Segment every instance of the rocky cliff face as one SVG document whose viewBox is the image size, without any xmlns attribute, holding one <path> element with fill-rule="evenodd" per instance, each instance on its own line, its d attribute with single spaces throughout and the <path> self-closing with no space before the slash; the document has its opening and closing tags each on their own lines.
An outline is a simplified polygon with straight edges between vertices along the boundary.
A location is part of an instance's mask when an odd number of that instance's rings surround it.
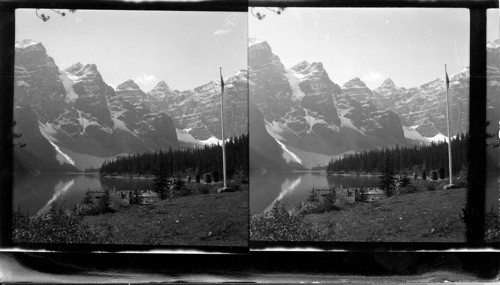
<svg viewBox="0 0 500 285">
<path fill-rule="evenodd" d="M 363 92 L 371 92 L 359 79 L 348 83 L 342 88 L 331 80 L 320 62 L 310 63 L 303 61 L 288 69 L 284 67 L 277 55 L 273 54 L 268 42 L 251 39 L 249 49 L 249 72 L 250 98 L 262 114 L 266 127 L 267 132 L 281 147 L 282 158 L 291 163 L 296 163 L 309 167 L 319 164 L 324 164 L 333 156 L 352 151 L 376 148 L 389 145 L 405 144 L 404 133 L 398 117 L 394 112 L 379 108 L 364 98 Z M 250 145 L 257 134 L 250 132 Z M 250 122 L 254 122 L 254 118 L 250 118 Z M 316 157 L 312 161 L 309 157 Z"/>
<path fill-rule="evenodd" d="M 146 101 L 158 111 L 169 113 L 172 117 L 176 128 L 182 130 L 184 134 L 192 137 L 197 140 L 202 141 L 212 140 L 216 139 L 221 140 L 221 89 L 219 81 L 212 81 L 204 85 L 186 91 L 171 90 L 165 82 L 161 81 L 156 87 L 147 93 Z M 229 77 L 224 79 L 225 86 L 224 93 L 224 122 L 225 138 L 248 133 L 248 87 L 247 72 L 242 70 Z"/>
<path fill-rule="evenodd" d="M 95 159 L 95 163 L 101 163 L 103 157 L 109 157 L 123 153 L 132 153 L 179 146 L 176 131 L 171 118 L 166 114 L 153 111 L 141 102 L 144 93 L 131 80 L 120 85 L 116 92 L 104 82 L 95 64 L 84 65 L 79 62 L 61 72 L 42 44 L 27 40 L 16 44 L 15 71 L 15 120 L 36 124 L 29 127 L 18 128 L 25 138 L 30 138 L 31 145 L 44 145 L 48 142 L 61 157 L 64 162 L 81 169 L 85 166 L 78 159 L 83 156 L 87 160 L 86 167 L 93 166 L 89 160 Z M 53 152 L 46 152 L 46 161 L 54 161 Z M 36 134 L 37 128 L 42 136 Z M 30 114 L 35 114 L 35 121 Z M 23 110 L 31 109 L 33 113 Z M 38 150 L 27 148 L 33 152 Z"/>
<path fill-rule="evenodd" d="M 446 85 L 443 77 L 427 83 L 420 86 L 411 88 L 397 87 L 391 79 L 387 79 L 381 86 L 373 90 L 374 97 L 368 99 L 378 106 L 392 110 L 400 116 L 402 124 L 406 127 L 411 128 L 424 137 L 431 138 L 441 138 L 447 135 L 446 112 Z M 463 68 L 458 73 L 449 75 L 450 81 L 450 88 L 449 93 L 451 134 L 454 135 L 463 132 L 468 132 L 469 84 L 469 68 Z"/>
</svg>

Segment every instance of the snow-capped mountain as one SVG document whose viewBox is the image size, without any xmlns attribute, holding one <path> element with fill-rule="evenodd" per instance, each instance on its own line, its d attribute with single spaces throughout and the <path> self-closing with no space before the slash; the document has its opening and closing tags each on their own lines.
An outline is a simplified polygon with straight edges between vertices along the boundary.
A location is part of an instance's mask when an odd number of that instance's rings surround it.
<svg viewBox="0 0 500 285">
<path fill-rule="evenodd" d="M 15 98 L 17 109 L 15 119 L 21 122 L 31 109 L 37 118 L 37 126 L 43 138 L 35 136 L 40 140 L 46 140 L 57 154 L 58 162 L 67 164 L 81 170 L 99 165 L 105 160 L 116 156 L 171 147 L 176 148 L 221 143 L 220 114 L 220 81 L 213 81 L 193 89 L 184 91 L 172 90 L 165 81 L 159 82 L 156 87 L 146 93 L 132 80 L 128 80 L 114 88 L 105 83 L 95 64 L 84 65 L 78 62 L 64 70 L 60 70 L 54 61 L 47 53 L 43 44 L 30 40 L 16 42 L 15 75 Z M 225 137 L 229 137 L 248 133 L 247 72 L 242 70 L 225 79 Z M 51 154 L 49 158 L 37 153 L 42 169 L 46 159 L 54 161 L 57 156 Z M 26 138 L 30 136 L 27 132 L 35 127 L 21 129 L 19 124 L 16 130 Z M 27 152 L 28 148 L 15 151 L 19 153 Z"/>
<path fill-rule="evenodd" d="M 446 89 L 444 76 L 417 87 L 410 88 L 398 87 L 391 79 L 387 79 L 381 86 L 373 90 L 374 97 L 368 99 L 378 106 L 392 110 L 398 114 L 404 127 L 416 131 L 421 135 L 429 140 L 440 139 L 447 135 L 446 110 Z M 450 124 L 452 136 L 461 132 L 468 132 L 469 90 L 469 68 L 462 68 L 459 72 L 450 75 L 450 88 L 449 92 L 450 114 Z"/>
<path fill-rule="evenodd" d="M 275 159 L 281 159 L 308 167 L 324 164 L 334 156 L 351 151 L 377 148 L 387 146 L 406 143 L 402 126 L 396 113 L 392 111 L 380 108 L 364 98 L 364 93 L 371 92 L 359 79 L 351 81 L 342 88 L 331 80 L 320 62 L 310 63 L 303 61 L 288 69 L 284 67 L 278 56 L 274 54 L 267 42 L 250 39 L 249 44 L 249 70 L 250 100 L 261 113 L 268 133 L 282 149 Z M 250 132 L 251 152 L 254 138 L 258 134 Z M 250 118 L 251 123 L 256 120 Z"/>
<path fill-rule="evenodd" d="M 80 170 L 90 167 L 98 166 L 104 159 L 123 154 L 140 152 L 169 147 L 179 147 L 176 131 L 171 119 L 167 114 L 154 111 L 140 102 L 145 94 L 133 81 L 127 81 L 117 87 L 117 92 L 104 82 L 96 65 L 76 63 L 65 70 L 59 70 L 53 59 L 47 55 L 44 45 L 28 40 L 16 43 L 15 66 L 15 108 L 14 119 L 18 122 L 24 122 L 16 127 L 15 131 L 22 134 L 20 141 L 30 138 L 26 148 L 16 149 L 16 154 L 20 157 L 32 156 L 37 162 L 30 162 L 30 170 L 47 170 L 43 167 L 57 160 Z M 52 145 L 53 151 L 45 152 L 27 146 L 31 145 Z M 24 159 L 16 162 L 24 163 Z"/>
<path fill-rule="evenodd" d="M 222 140 L 221 131 L 220 109 L 221 105 L 221 89 L 219 81 L 212 81 L 208 83 L 190 90 L 180 91 L 170 89 L 163 80 L 157 86 L 147 93 L 145 97 L 147 104 L 158 111 L 167 113 L 171 116 L 178 131 L 180 140 L 186 142 L 194 140 L 203 143 L 215 142 Z M 225 86 L 224 91 L 224 122 L 225 138 L 248 133 L 248 88 L 247 71 L 241 70 L 233 75 L 224 79 Z"/>
</svg>

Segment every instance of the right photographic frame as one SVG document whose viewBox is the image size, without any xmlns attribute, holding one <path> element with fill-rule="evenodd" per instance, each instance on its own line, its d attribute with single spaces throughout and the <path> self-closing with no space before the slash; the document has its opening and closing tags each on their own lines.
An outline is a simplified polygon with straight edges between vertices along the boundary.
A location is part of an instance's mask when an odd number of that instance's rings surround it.
<svg viewBox="0 0 500 285">
<path fill-rule="evenodd" d="M 467 228 L 467 221 L 478 215 L 468 207 L 469 188 L 470 102 L 470 68 L 471 17 L 469 8 L 294 8 L 249 7 L 249 62 L 250 186 L 250 241 L 268 245 L 291 242 L 347 242 L 434 243 L 458 244 L 467 242 L 471 230 Z M 496 65 L 488 63 L 488 94 L 498 93 L 498 72 L 498 33 L 495 41 L 488 43 L 488 55 L 496 51 Z M 498 216 L 498 185 L 488 196 L 494 216 Z M 498 119 L 492 125 L 498 130 Z M 496 171 L 488 166 L 488 173 Z M 490 152 L 498 152 L 494 146 Z"/>
</svg>

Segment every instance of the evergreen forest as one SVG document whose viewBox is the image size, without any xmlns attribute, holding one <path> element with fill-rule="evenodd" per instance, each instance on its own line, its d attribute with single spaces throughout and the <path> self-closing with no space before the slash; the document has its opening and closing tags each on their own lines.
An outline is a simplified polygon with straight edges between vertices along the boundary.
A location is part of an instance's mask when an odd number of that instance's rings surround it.
<svg viewBox="0 0 500 285">
<path fill-rule="evenodd" d="M 331 160 L 327 166 L 326 171 L 331 173 L 336 172 L 351 172 L 382 173 L 384 170 L 386 159 L 389 159 L 392 163 L 393 170 L 397 173 L 415 171 L 431 171 L 443 167 L 448 174 L 448 146 L 447 142 L 432 142 L 431 144 L 418 146 L 404 147 L 385 148 L 377 150 L 364 151 L 346 155 L 337 160 Z M 462 133 L 451 139 L 453 173 L 457 174 L 467 162 L 467 150 L 469 138 L 468 134 Z"/>
<path fill-rule="evenodd" d="M 192 175 L 197 173 L 201 174 L 216 171 L 222 174 L 222 148 L 219 144 L 197 148 L 182 149 L 176 150 L 168 149 L 119 157 L 111 161 L 105 161 L 100 168 L 100 174 L 115 175 L 155 175 L 160 167 L 166 171 L 170 176 L 174 176 L 187 173 Z M 243 174 L 247 177 L 248 169 L 248 162 L 249 136 L 247 134 L 239 136 L 233 137 L 226 142 L 225 145 L 227 176 L 231 177 L 236 174 Z"/>
</svg>

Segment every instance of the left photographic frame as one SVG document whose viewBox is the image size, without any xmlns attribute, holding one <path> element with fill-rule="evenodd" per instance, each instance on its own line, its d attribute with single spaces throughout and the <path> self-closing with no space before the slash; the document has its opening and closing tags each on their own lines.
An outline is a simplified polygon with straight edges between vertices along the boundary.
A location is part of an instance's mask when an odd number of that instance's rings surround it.
<svg viewBox="0 0 500 285">
<path fill-rule="evenodd" d="M 248 145 L 247 14 L 243 8 L 233 7 L 233 11 L 220 11 L 216 8 L 201 11 L 181 11 L 175 10 L 155 10 L 19 9 L 15 10 L 15 52 L 13 81 L 13 117 L 12 229 L 11 244 L 16 247 L 26 248 L 94 250 L 157 249 L 193 249 L 222 252 L 245 252 L 248 246 Z"/>
</svg>

